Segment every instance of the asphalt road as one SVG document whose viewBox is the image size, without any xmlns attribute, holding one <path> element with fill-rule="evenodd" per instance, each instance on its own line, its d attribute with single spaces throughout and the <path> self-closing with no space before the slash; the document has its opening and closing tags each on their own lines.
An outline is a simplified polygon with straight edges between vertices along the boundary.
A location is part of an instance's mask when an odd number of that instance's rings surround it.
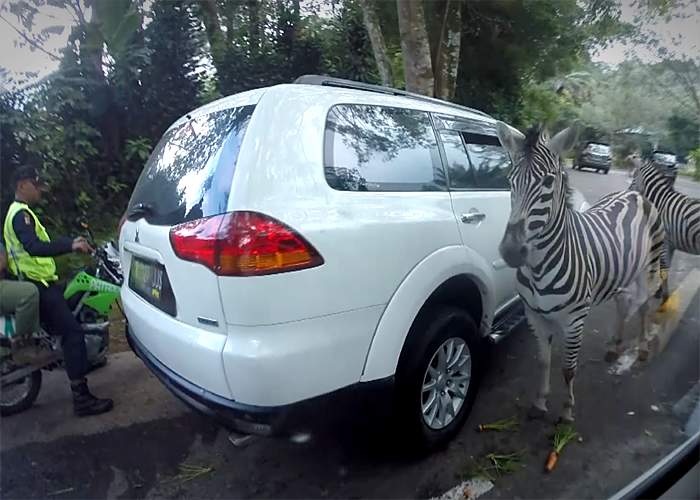
<svg viewBox="0 0 700 500">
<path fill-rule="evenodd" d="M 596 498 L 610 495 L 636 477 L 684 439 L 690 413 L 697 404 L 699 372 L 700 298 L 695 295 L 664 350 L 644 363 L 637 361 L 614 374 L 602 359 L 613 322 L 612 308 L 602 306 L 589 317 L 576 385 L 578 428 L 583 440 L 567 447 L 554 474 L 541 472 L 549 449 L 556 414 L 564 399 L 563 383 L 557 375 L 560 352 L 555 345 L 551 402 L 553 415 L 540 422 L 524 418 L 536 377 L 534 339 L 522 328 L 493 349 L 486 375 L 472 413 L 460 435 L 445 450 L 419 460 L 401 456 L 391 442 L 369 428 L 330 428 L 317 434 L 306 444 L 260 439 L 241 449 L 228 442 L 228 433 L 181 406 L 128 351 L 112 357 L 109 365 L 91 376 L 94 392 L 114 396 L 117 405 L 113 413 L 90 419 L 73 419 L 63 373 L 47 374 L 37 405 L 26 413 L 0 420 L 1 456 L 0 497 L 5 498 L 185 498 L 281 497 L 288 498 L 398 498 L 439 496 L 472 475 L 474 459 L 492 452 L 522 452 L 522 467 L 512 474 L 497 479 L 485 498 Z M 624 174 L 613 172 L 606 176 L 588 172 L 571 172 L 571 183 L 592 202 L 607 192 L 624 188 L 629 183 Z M 676 288 L 694 269 L 700 268 L 700 257 L 677 254 L 671 281 Z M 517 416 L 521 430 L 510 433 L 477 433 L 476 424 Z M 681 179 L 678 188 L 700 198 L 700 185 Z M 199 466 L 200 476 L 188 480 L 179 467 L 183 464 Z"/>
</svg>

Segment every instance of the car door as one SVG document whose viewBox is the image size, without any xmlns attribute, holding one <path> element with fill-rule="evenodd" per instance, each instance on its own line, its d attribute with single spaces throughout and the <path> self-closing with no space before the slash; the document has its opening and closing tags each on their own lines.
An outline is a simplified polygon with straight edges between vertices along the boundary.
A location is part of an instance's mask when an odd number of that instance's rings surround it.
<svg viewBox="0 0 700 500">
<path fill-rule="evenodd" d="M 496 307 L 502 306 L 515 297 L 515 270 L 507 266 L 499 254 L 498 247 L 506 226 L 510 211 L 510 194 L 507 174 L 511 165 L 508 154 L 501 146 L 492 128 L 486 124 L 455 119 L 436 117 L 435 122 L 447 171 L 453 208 L 458 221 L 463 244 L 481 255 L 488 262 L 495 289 L 494 293 Z"/>
</svg>

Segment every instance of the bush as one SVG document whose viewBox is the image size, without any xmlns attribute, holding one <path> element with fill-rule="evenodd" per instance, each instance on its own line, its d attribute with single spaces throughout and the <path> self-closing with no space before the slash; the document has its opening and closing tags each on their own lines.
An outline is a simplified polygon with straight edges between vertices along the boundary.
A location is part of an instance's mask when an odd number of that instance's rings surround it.
<svg viewBox="0 0 700 500">
<path fill-rule="evenodd" d="M 693 175 L 694 179 L 700 181 L 700 147 L 699 147 L 689 152 L 688 157 L 694 165 L 694 171 Z"/>
</svg>

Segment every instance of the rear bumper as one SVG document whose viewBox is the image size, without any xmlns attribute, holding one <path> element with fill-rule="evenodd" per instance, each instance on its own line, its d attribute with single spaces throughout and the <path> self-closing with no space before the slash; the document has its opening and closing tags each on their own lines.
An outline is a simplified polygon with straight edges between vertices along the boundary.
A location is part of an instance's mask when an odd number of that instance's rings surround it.
<svg viewBox="0 0 700 500">
<path fill-rule="evenodd" d="M 588 159 L 581 158 L 579 162 L 580 166 L 585 168 L 608 169 L 611 167 L 611 161 L 607 161 Z"/>
<path fill-rule="evenodd" d="M 390 410 L 393 390 L 393 377 L 357 384 L 326 394 L 291 404 L 279 406 L 259 406 L 243 404 L 212 393 L 194 384 L 175 373 L 155 358 L 127 329 L 127 339 L 133 351 L 166 387 L 177 397 L 194 410 L 211 417 L 230 428 L 243 433 L 266 436 L 277 435 L 285 435 L 312 430 L 320 425 L 358 415 L 376 417 Z"/>
</svg>

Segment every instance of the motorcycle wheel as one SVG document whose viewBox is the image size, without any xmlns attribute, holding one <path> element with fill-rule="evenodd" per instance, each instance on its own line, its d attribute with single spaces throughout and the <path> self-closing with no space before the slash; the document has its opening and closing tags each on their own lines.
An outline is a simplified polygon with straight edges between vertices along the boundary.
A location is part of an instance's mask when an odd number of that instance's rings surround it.
<svg viewBox="0 0 700 500">
<path fill-rule="evenodd" d="M 38 396 L 42 382 L 42 375 L 41 370 L 37 370 L 17 382 L 3 387 L 0 396 L 0 415 L 7 416 L 21 412 L 31 407 Z"/>
</svg>

